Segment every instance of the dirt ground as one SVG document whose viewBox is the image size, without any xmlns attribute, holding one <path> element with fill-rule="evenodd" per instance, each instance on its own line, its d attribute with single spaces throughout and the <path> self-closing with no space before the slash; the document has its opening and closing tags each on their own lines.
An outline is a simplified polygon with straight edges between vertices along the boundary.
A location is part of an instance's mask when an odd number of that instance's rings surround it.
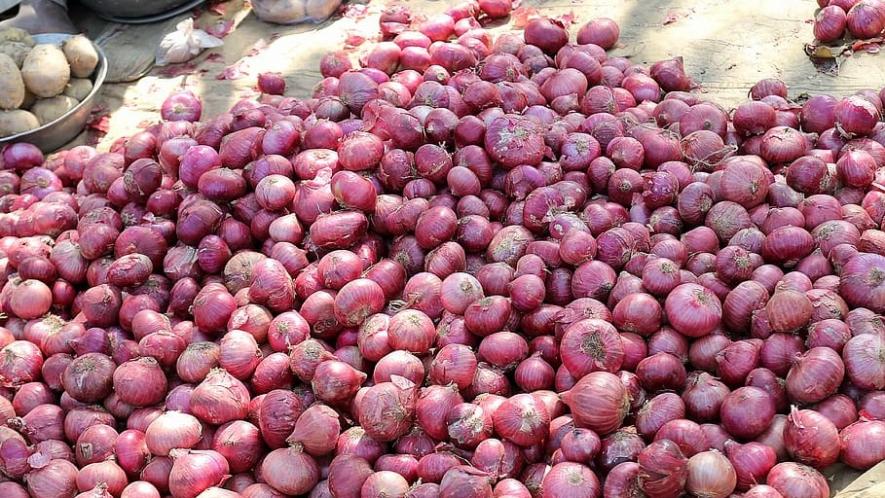
<svg viewBox="0 0 885 498">
<path fill-rule="evenodd" d="M 885 82 L 885 54 L 855 53 L 823 68 L 813 65 L 803 47 L 812 40 L 811 23 L 817 4 L 811 0 L 523 0 L 522 7 L 553 16 L 565 16 L 574 20 L 573 34 L 581 23 L 601 15 L 615 19 L 621 26 L 621 40 L 612 53 L 642 63 L 683 55 L 686 69 L 712 100 L 730 108 L 745 100 L 749 87 L 763 77 L 779 77 L 788 83 L 791 97 L 808 94 L 846 95 L 863 88 L 880 88 Z M 111 64 L 111 79 L 129 81 L 105 85 L 101 101 L 105 118 L 93 126 L 108 133 L 103 134 L 94 129 L 78 138 L 77 143 L 98 141 L 100 147 L 107 147 L 114 139 L 132 134 L 159 119 L 159 106 L 168 93 L 184 86 L 203 97 L 205 118 L 225 111 L 240 98 L 257 95 L 255 87 L 258 72 L 281 71 L 286 77 L 289 95 L 306 97 L 321 78 L 317 64 L 326 51 L 342 48 L 347 40 L 366 38 L 365 43 L 350 49 L 356 58 L 371 45 L 377 35 L 377 15 L 390 0 L 372 0 L 366 5 L 351 6 L 342 15 L 317 25 L 280 26 L 263 23 L 250 13 L 245 0 L 233 0 L 197 14 L 196 24 L 201 27 L 234 26 L 224 40 L 224 46 L 205 52 L 189 64 L 151 69 L 154 49 L 164 34 L 172 30 L 181 17 L 157 25 L 127 26 L 106 23 L 81 12 L 74 13 L 89 35 L 106 47 Z M 837 465 L 826 472 L 840 498 L 885 498 L 885 462 L 864 474 Z M 435 0 L 405 0 L 415 14 L 431 15 L 442 11 L 454 2 Z M 493 28 L 498 31 L 513 29 L 512 21 Z"/>
</svg>

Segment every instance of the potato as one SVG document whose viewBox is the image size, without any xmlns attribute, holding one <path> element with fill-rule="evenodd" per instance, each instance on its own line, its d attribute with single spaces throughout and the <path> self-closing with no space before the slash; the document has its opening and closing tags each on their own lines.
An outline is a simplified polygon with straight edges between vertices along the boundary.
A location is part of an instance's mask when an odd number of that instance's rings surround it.
<svg viewBox="0 0 885 498">
<path fill-rule="evenodd" d="M 98 63 L 98 54 L 90 40 L 82 35 L 76 35 L 66 41 L 63 46 L 63 51 L 70 66 L 71 72 L 75 77 L 84 78 L 90 76 L 95 69 Z"/>
<path fill-rule="evenodd" d="M 20 71 L 12 58 L 4 54 L 0 54 L 0 108 L 5 109 L 15 109 L 20 107 L 24 101 L 25 93 L 24 83 Z"/>
<path fill-rule="evenodd" d="M 66 95 L 60 95 L 50 98 L 37 100 L 31 108 L 31 112 L 37 117 L 41 125 L 47 124 L 61 116 L 74 107 L 79 103 L 76 99 Z"/>
<path fill-rule="evenodd" d="M 31 48 L 23 43 L 17 42 L 6 42 L 4 43 L 0 43 L 0 53 L 5 54 L 12 58 L 19 68 L 22 66 L 23 62 Z"/>
<path fill-rule="evenodd" d="M 34 129 L 40 126 L 36 116 L 29 112 L 24 110 L 11 110 L 9 111 L 0 111 L 0 136 L 8 136 Z"/>
<path fill-rule="evenodd" d="M 29 109 L 37 99 L 35 95 L 26 88 L 25 89 L 25 93 L 24 100 L 20 108 L 23 109 Z"/>
<path fill-rule="evenodd" d="M 64 91 L 64 95 L 66 95 L 80 101 L 84 100 L 92 90 L 93 84 L 91 80 L 83 78 L 72 78 L 69 82 Z"/>
<path fill-rule="evenodd" d="M 34 40 L 28 32 L 22 29 L 15 27 L 8 27 L 6 28 L 0 29 L 0 44 L 7 42 L 14 42 L 21 43 L 30 48 L 34 46 L 35 44 Z"/>
<path fill-rule="evenodd" d="M 70 79 L 70 68 L 63 52 L 59 47 L 49 44 L 41 44 L 34 47 L 24 61 L 21 72 L 25 85 L 38 97 L 47 98 L 55 96 L 62 92 Z"/>
</svg>

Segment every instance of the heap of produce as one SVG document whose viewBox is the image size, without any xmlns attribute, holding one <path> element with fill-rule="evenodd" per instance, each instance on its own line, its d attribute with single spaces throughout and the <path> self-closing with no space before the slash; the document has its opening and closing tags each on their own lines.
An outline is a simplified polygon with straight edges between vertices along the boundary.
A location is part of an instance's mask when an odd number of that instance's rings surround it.
<svg viewBox="0 0 885 498">
<path fill-rule="evenodd" d="M 98 64 L 98 55 L 91 41 L 82 35 L 73 36 L 60 45 L 50 44 L 37 44 L 28 33 L 20 29 L 10 27 L 0 30 L 0 137 L 13 135 L 34 129 L 52 122 L 75 107 L 91 93 L 93 86 L 92 76 Z"/>
<path fill-rule="evenodd" d="M 523 31 L 493 35 L 482 25 L 510 13 L 510 0 L 463 2 L 440 16 L 417 20 L 402 6 L 382 13 L 380 41 L 357 63 L 341 51 L 322 57 L 322 79 L 309 99 L 286 96 L 281 74 L 260 75 L 261 98 L 241 100 L 228 112 L 203 119 L 201 101 L 185 90 L 168 96 L 161 109 L 163 121 L 101 150 L 82 145 L 44 158 L 35 146 L 15 143 L 0 152 L 0 312 L 0 468 L 2 497 L 67 498 L 391 497 L 828 498 L 831 490 L 822 470 L 838 462 L 862 471 L 885 459 L 885 124 L 881 120 L 885 89 L 790 102 L 785 83 L 767 78 L 731 113 L 699 92 L 678 58 L 645 66 L 605 53 L 618 41 L 619 29 L 610 19 L 593 19 L 572 33 L 555 19 L 533 17 Z"/>
<path fill-rule="evenodd" d="M 819 9 L 815 15 L 813 27 L 813 32 L 816 42 L 827 44 L 842 41 L 847 32 L 848 37 L 857 40 L 875 43 L 881 42 L 881 38 L 885 33 L 885 2 L 881 0 L 818 0 Z"/>
</svg>

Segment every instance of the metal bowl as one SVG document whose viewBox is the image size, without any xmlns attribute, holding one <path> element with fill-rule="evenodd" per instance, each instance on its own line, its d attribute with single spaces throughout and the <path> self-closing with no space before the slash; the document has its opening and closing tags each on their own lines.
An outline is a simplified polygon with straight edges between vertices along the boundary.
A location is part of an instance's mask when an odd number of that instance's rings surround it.
<svg viewBox="0 0 885 498">
<path fill-rule="evenodd" d="M 45 152 L 54 151 L 72 140 L 84 129 L 89 120 L 96 96 L 100 91 L 107 74 L 107 59 L 102 49 L 93 42 L 99 57 L 98 65 L 92 75 L 93 87 L 89 94 L 78 104 L 72 109 L 60 117 L 35 129 L 13 135 L 0 138 L 0 146 L 10 143 L 23 142 L 32 143 Z M 74 35 L 64 34 L 39 34 L 32 36 L 37 44 L 61 44 Z"/>
<path fill-rule="evenodd" d="M 147 2 L 143 0 L 80 0 L 82 4 L 91 6 L 96 15 L 104 20 L 124 24 L 148 24 L 163 21 L 184 13 L 197 7 L 207 0 L 166 0 Z"/>
<path fill-rule="evenodd" d="M 186 4 L 192 3 L 192 0 L 81 0 L 80 3 L 94 11 L 100 16 L 106 18 L 112 18 L 135 19 L 145 17 L 151 17 L 172 12 L 176 13 L 165 17 L 171 17 L 180 13 L 180 8 Z"/>
</svg>

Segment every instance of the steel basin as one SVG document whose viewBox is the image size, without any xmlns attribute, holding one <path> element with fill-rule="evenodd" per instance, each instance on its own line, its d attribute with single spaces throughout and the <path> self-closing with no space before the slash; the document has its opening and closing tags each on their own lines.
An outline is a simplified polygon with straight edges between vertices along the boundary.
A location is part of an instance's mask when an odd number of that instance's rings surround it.
<svg viewBox="0 0 885 498">
<path fill-rule="evenodd" d="M 174 9 L 187 3 L 191 0 L 80 0 L 81 4 L 91 9 L 103 17 L 134 18 L 150 16 L 154 16 Z"/>
<path fill-rule="evenodd" d="M 10 143 L 23 142 L 32 143 L 45 152 L 51 152 L 65 145 L 78 135 L 85 127 L 88 122 L 97 95 L 100 91 L 107 74 L 107 59 L 102 49 L 93 42 L 99 57 L 99 62 L 92 76 L 93 87 L 90 93 L 75 107 L 57 119 L 32 130 L 9 136 L 0 138 L 0 146 Z M 32 36 L 37 44 L 60 44 L 74 35 L 64 34 L 39 34 Z"/>
</svg>

